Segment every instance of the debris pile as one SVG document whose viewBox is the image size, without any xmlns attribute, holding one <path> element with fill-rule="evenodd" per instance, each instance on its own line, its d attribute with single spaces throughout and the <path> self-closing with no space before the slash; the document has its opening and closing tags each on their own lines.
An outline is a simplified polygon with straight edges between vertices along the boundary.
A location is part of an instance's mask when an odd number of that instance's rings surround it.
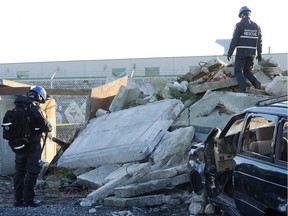
<svg viewBox="0 0 288 216">
<path fill-rule="evenodd" d="M 273 77 L 269 77 L 259 69 L 256 74 L 263 85 L 262 90 L 253 92 L 249 94 L 233 92 L 238 85 L 233 75 L 233 67 L 216 58 L 206 63 L 201 63 L 185 75 L 168 84 L 155 95 L 155 91 L 143 91 L 140 86 L 129 80 L 128 86 L 122 86 L 112 102 L 108 110 L 98 110 L 95 116 L 78 135 L 59 157 L 55 163 L 59 167 L 70 169 L 74 172 L 76 183 L 81 186 L 90 188 L 90 193 L 80 202 L 82 206 L 101 204 L 120 207 L 174 205 L 189 205 L 190 214 L 198 214 L 203 213 L 214 214 L 213 206 L 206 202 L 205 194 L 192 193 L 188 165 L 188 153 L 191 148 L 203 141 L 212 127 L 223 128 L 228 120 L 235 114 L 253 105 L 257 102 L 275 95 L 287 94 L 287 77 L 279 73 Z M 147 83 L 146 90 L 152 87 Z M 176 89 L 179 95 L 172 93 Z M 42 175 L 44 180 L 46 175 Z"/>
<path fill-rule="evenodd" d="M 274 62 L 271 58 L 268 59 L 263 59 L 258 65 L 262 68 L 260 68 L 265 74 L 271 78 L 275 78 L 274 77 L 283 75 L 284 73 L 279 66 L 278 63 Z"/>
</svg>

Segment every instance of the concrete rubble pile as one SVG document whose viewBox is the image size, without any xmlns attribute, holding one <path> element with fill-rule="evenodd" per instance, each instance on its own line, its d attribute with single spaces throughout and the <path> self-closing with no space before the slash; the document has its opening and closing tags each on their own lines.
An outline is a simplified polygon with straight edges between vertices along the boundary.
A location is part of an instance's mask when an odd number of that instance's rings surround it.
<svg viewBox="0 0 288 216">
<path fill-rule="evenodd" d="M 237 82 L 233 76 L 233 70 L 225 63 L 216 58 L 210 62 L 194 68 L 191 72 L 173 82 L 166 85 L 162 92 L 158 92 L 162 100 L 156 100 L 150 85 L 146 84 L 141 86 L 130 81 L 127 86 L 122 86 L 110 106 L 108 110 L 99 110 L 59 159 L 56 166 L 77 170 L 77 183 L 94 189 L 81 201 L 81 205 L 91 205 L 95 203 L 103 203 L 109 206 L 125 207 L 138 206 L 159 206 L 164 204 L 173 205 L 188 204 L 190 214 L 213 213 L 213 207 L 205 202 L 205 195 L 192 193 L 188 169 L 188 153 L 192 146 L 204 140 L 211 128 L 216 127 L 222 129 L 230 118 L 234 115 L 262 100 L 272 96 L 287 94 L 287 76 L 277 74 L 275 77 L 267 76 L 261 69 L 257 70 L 256 75 L 263 85 L 263 89 L 250 94 L 238 93 L 228 88 L 237 86 Z M 180 93 L 187 93 L 191 95 L 200 94 L 201 99 L 191 102 L 172 98 L 168 90 L 172 88 L 178 88 Z"/>
<path fill-rule="evenodd" d="M 195 67 L 189 72 L 183 76 L 177 79 L 177 82 L 181 84 L 183 81 L 187 81 L 189 83 L 188 88 L 190 93 L 195 94 L 204 93 L 208 90 L 216 90 L 228 88 L 232 90 L 236 89 L 237 91 L 238 84 L 234 75 L 234 65 L 225 63 L 217 58 L 213 58 L 208 62 Z M 287 82 L 287 71 L 282 71 L 278 64 L 274 62 L 270 59 L 257 63 L 259 64 L 254 64 L 254 74 L 261 83 L 264 90 L 271 95 L 279 95 L 278 86 L 275 94 L 272 89 L 269 93 L 270 86 L 266 86 L 276 77 Z M 285 87 L 280 89 L 283 92 L 287 92 L 287 88 Z M 253 88 L 250 89 L 253 91 Z"/>
</svg>

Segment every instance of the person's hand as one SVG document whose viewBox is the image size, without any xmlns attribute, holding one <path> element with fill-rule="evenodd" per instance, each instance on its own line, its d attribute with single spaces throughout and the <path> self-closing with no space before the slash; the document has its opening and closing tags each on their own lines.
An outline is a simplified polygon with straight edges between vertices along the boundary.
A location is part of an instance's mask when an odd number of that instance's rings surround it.
<svg viewBox="0 0 288 216">
<path fill-rule="evenodd" d="M 231 55 L 227 55 L 227 60 L 230 61 L 231 57 Z"/>
<path fill-rule="evenodd" d="M 263 55 L 259 54 L 256 56 L 256 61 L 257 59 L 260 63 L 262 60 L 262 56 Z"/>
</svg>

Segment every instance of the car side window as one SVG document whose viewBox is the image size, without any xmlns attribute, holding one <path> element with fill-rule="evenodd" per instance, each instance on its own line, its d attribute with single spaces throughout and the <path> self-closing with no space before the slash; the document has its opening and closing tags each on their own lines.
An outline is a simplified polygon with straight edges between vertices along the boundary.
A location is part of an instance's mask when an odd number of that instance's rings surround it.
<svg viewBox="0 0 288 216">
<path fill-rule="evenodd" d="M 242 138 L 242 145 L 241 149 L 243 153 L 247 153 L 252 154 L 263 157 L 269 158 L 271 157 L 273 140 L 275 128 L 275 122 L 273 117 L 269 119 L 269 116 L 253 116 L 251 115 L 248 119 L 245 126 L 244 131 Z"/>
</svg>

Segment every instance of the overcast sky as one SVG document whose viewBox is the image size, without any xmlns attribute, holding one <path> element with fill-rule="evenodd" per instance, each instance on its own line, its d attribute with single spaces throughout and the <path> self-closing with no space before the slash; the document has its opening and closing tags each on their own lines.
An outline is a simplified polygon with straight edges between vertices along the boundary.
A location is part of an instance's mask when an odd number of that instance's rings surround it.
<svg viewBox="0 0 288 216">
<path fill-rule="evenodd" d="M 212 55 L 223 55 L 224 49 L 215 43 L 216 39 L 231 39 L 235 24 L 240 21 L 238 14 L 240 8 L 246 4 L 252 11 L 251 19 L 258 23 L 262 27 L 263 41 L 263 53 L 267 53 L 270 46 L 272 53 L 288 53 L 287 0 L 275 0 L 271 1 L 251 0 L 247 1 L 239 0 L 100 0 L 0 0 L 1 11 L 0 16 L 0 63 L 34 62 L 111 59 L 156 57 L 170 57 Z"/>
</svg>

